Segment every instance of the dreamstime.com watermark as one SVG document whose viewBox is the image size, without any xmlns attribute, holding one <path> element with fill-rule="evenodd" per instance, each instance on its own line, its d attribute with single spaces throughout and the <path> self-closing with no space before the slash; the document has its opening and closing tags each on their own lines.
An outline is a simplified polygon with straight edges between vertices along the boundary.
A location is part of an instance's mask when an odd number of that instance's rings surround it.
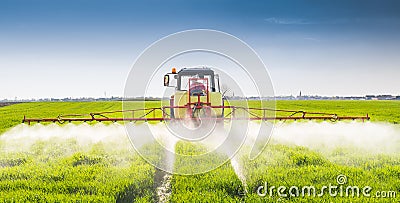
<svg viewBox="0 0 400 203">
<path fill-rule="evenodd" d="M 363 196 L 363 197 L 380 198 L 396 198 L 396 191 L 376 191 L 374 192 L 372 187 L 368 186 L 361 186 L 347 185 L 347 177 L 344 175 L 338 175 L 336 179 L 336 184 L 331 184 L 325 185 L 319 188 L 311 185 L 299 187 L 297 186 L 272 186 L 268 185 L 268 182 L 265 182 L 264 185 L 260 185 L 257 189 L 257 195 L 261 197 L 277 197 L 281 198 L 292 197 L 323 197 L 324 195 L 328 195 L 331 197 L 350 197 L 357 198 Z"/>
</svg>

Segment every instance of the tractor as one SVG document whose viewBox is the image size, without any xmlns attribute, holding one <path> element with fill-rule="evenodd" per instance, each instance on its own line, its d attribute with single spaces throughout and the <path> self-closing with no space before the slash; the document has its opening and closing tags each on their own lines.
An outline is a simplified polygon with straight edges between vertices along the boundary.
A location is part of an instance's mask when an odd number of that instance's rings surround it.
<svg viewBox="0 0 400 203">
<path fill-rule="evenodd" d="M 172 68 L 172 71 L 164 76 L 164 86 L 175 88 L 175 92 L 170 99 L 170 117 L 176 119 L 206 117 L 222 118 L 224 113 L 224 99 L 220 90 L 219 75 L 215 73 L 212 69 L 205 67 L 201 68 L 184 68 L 177 72 L 176 73 L 176 68 Z"/>
</svg>

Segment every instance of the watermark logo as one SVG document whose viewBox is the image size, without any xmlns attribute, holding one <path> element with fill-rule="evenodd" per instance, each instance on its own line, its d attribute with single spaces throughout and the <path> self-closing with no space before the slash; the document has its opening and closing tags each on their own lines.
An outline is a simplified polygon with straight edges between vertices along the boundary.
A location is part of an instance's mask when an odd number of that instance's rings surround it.
<svg viewBox="0 0 400 203">
<path fill-rule="evenodd" d="M 256 190 L 257 195 L 261 197 L 276 197 L 280 198 L 295 197 L 322 197 L 326 195 L 332 197 L 348 197 L 357 198 L 361 197 L 376 198 L 396 198 L 396 191 L 382 191 L 382 190 L 374 192 L 372 187 L 367 185 L 365 186 L 347 185 L 347 176 L 341 174 L 336 177 L 336 183 L 332 184 L 332 183 L 318 187 L 312 185 L 302 186 L 285 186 L 281 185 L 279 186 L 271 185 L 267 182 L 264 183 L 264 185 L 260 185 Z"/>
<path fill-rule="evenodd" d="M 347 177 L 344 175 L 341 174 L 337 176 L 336 180 L 339 185 L 342 185 L 347 183 Z"/>
</svg>

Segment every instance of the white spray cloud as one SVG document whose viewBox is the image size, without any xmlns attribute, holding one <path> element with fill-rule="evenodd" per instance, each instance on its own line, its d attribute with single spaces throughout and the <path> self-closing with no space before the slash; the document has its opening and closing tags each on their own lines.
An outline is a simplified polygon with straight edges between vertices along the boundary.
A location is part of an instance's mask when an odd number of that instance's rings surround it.
<svg viewBox="0 0 400 203">
<path fill-rule="evenodd" d="M 300 123 L 279 124 L 275 127 L 272 139 L 285 144 L 292 144 L 318 150 L 331 150 L 339 147 L 343 147 L 351 149 L 365 151 L 371 153 L 393 153 L 400 152 L 400 127 L 393 124 L 365 122 L 340 122 L 336 123 L 326 122 L 319 123 L 315 122 L 298 122 Z"/>
<path fill-rule="evenodd" d="M 307 147 L 316 150 L 332 150 L 338 147 L 346 147 L 352 149 L 362 150 L 371 153 L 400 153 L 400 126 L 385 123 L 357 122 L 339 122 L 335 123 L 327 122 L 295 122 L 293 123 L 278 123 L 275 127 L 272 136 L 272 140 L 279 143 L 295 145 Z M 94 125 L 82 124 L 78 125 L 72 124 L 61 126 L 55 124 L 45 125 L 38 124 L 31 126 L 21 124 L 13 128 L 0 136 L 1 150 L 12 152 L 28 152 L 37 141 L 42 141 L 55 140 L 61 142 L 69 140 L 76 140 L 79 146 L 85 147 L 101 142 L 107 145 L 117 146 L 122 148 L 126 147 L 133 150 L 124 125 L 116 124 L 105 125 L 100 123 Z M 180 140 L 172 134 L 164 124 L 149 125 L 147 124 L 139 124 L 133 128 L 140 137 L 146 143 L 147 138 L 153 136 L 153 141 L 156 140 L 170 152 L 175 151 L 175 144 Z M 211 151 L 217 149 L 229 156 L 235 151 L 238 143 L 241 143 L 242 139 L 233 140 L 237 142 L 234 147 L 226 147 L 218 148 L 227 138 L 228 131 L 237 129 L 235 128 L 219 128 L 206 139 L 199 142 L 209 147 Z M 252 146 L 258 135 L 259 123 L 250 122 L 247 137 L 244 143 L 247 148 Z M 231 157 L 231 163 L 239 178 L 245 183 L 244 177 L 238 156 Z M 164 158 L 169 172 L 173 169 L 175 158 L 173 153 L 170 154 Z M 150 127 L 150 135 L 142 132 L 149 132 L 142 129 Z M 236 136 L 246 136 L 241 134 Z"/>
<path fill-rule="evenodd" d="M 400 152 L 400 126 L 385 123 L 359 122 L 340 122 L 336 123 L 326 122 L 297 122 L 292 123 L 278 123 L 275 127 L 272 135 L 272 139 L 280 143 L 285 143 L 308 147 L 312 149 L 333 149 L 337 147 L 351 147 L 370 151 L 376 153 L 387 153 Z M 18 125 L 0 136 L 0 140 L 3 144 L 3 149 L 12 149 L 18 151 L 27 151 L 36 142 L 50 140 L 55 138 L 61 141 L 71 139 L 76 140 L 78 144 L 82 146 L 94 144 L 101 142 L 108 143 L 119 143 L 130 144 L 126 133 L 125 126 L 117 123 L 108 125 L 100 123 L 94 125 L 82 124 L 78 125 L 72 124 L 61 126 L 54 124 L 46 125 L 38 124 L 31 126 L 23 124 Z M 167 128 L 164 124 L 158 124 L 154 125 L 148 125 L 151 131 L 150 135 L 144 134 L 140 137 L 147 137 L 152 136 L 170 151 L 174 150 L 175 143 L 179 141 Z M 227 131 L 236 129 L 229 128 L 227 129 L 218 129 L 205 140 L 198 142 L 209 146 L 212 151 L 227 139 Z M 250 121 L 249 129 L 245 143 L 250 145 L 255 141 L 258 134 L 259 124 Z M 147 124 L 136 125 L 134 130 L 140 132 Z"/>
<path fill-rule="evenodd" d="M 129 142 L 125 133 L 125 129 L 123 125 L 117 124 L 105 125 L 100 123 L 95 125 L 82 124 L 78 125 L 72 124 L 68 124 L 64 126 L 60 126 L 56 124 L 52 124 L 46 125 L 38 124 L 31 126 L 24 124 L 18 125 L 0 136 L 0 141 L 2 144 L 2 150 L 12 152 L 29 152 L 32 146 L 39 141 L 53 141 L 64 142 L 68 140 L 76 140 L 77 144 L 82 147 L 86 147 L 100 142 L 126 147 Z"/>
</svg>

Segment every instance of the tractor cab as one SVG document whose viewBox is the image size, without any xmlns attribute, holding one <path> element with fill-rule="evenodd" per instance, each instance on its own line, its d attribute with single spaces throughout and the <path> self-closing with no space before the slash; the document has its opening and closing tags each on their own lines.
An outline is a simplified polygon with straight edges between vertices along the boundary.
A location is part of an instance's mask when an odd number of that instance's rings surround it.
<svg viewBox="0 0 400 203">
<path fill-rule="evenodd" d="M 218 106 L 223 105 L 222 96 L 220 92 L 219 75 L 215 74 L 213 70 L 209 68 L 203 67 L 205 68 L 183 68 L 178 73 L 174 67 L 171 72 L 164 76 L 164 86 L 171 87 L 175 87 L 175 94 L 171 96 L 170 105 L 173 106 L 186 106 L 189 110 L 189 112 L 193 112 L 193 109 L 200 108 L 207 106 Z M 171 115 L 182 117 L 187 114 L 184 109 L 171 109 Z"/>
<path fill-rule="evenodd" d="M 183 68 L 177 73 L 175 68 L 172 68 L 172 72 L 165 75 L 164 78 L 164 86 L 175 87 L 177 91 L 191 91 L 191 88 L 196 90 L 201 88 L 210 92 L 219 92 L 219 78 L 218 74 L 215 74 L 213 70 L 209 68 Z M 194 92 L 191 94 L 195 94 Z"/>
</svg>

